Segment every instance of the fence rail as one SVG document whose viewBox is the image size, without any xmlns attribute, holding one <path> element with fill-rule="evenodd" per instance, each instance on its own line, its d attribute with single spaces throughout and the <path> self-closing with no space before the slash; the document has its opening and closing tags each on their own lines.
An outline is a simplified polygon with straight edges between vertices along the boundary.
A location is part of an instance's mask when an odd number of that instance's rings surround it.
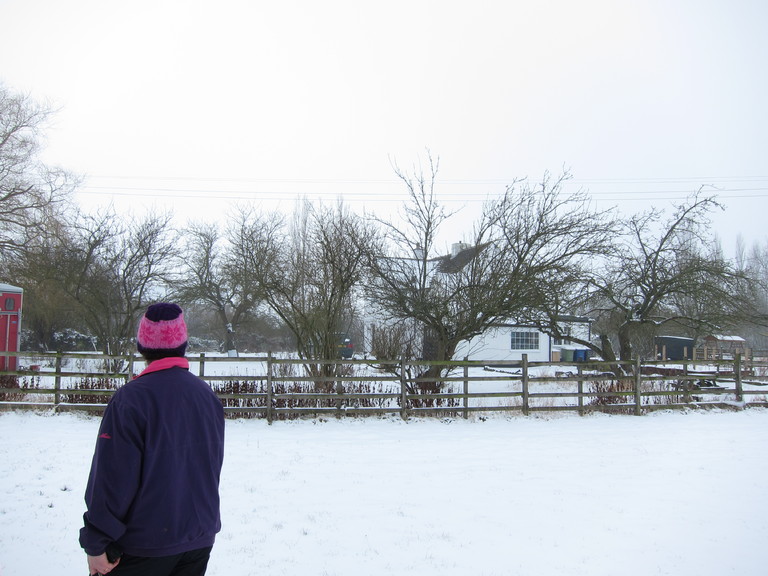
<svg viewBox="0 0 768 576">
<path fill-rule="evenodd" d="M 189 354 L 190 369 L 206 380 L 216 392 L 230 417 L 260 417 L 271 421 L 308 415 L 341 417 L 347 415 L 396 414 L 405 419 L 411 416 L 464 416 L 495 412 L 519 412 L 525 415 L 538 412 L 572 411 L 584 414 L 595 411 L 641 415 L 653 410 L 699 407 L 768 407 L 768 362 L 751 360 L 746 364 L 740 355 L 729 361 L 629 362 L 533 363 L 524 358 L 522 362 L 455 362 L 347 360 L 313 361 L 269 355 L 237 358 Z M 0 372 L 0 409 L 47 409 L 101 413 L 116 390 L 129 381 L 145 366 L 141 357 L 58 352 L 42 354 L 6 353 L 2 356 L 18 356 L 18 370 Z M 428 376 L 427 368 L 440 368 L 443 376 Z M 620 376 L 615 375 L 617 365 L 621 367 Z"/>
</svg>

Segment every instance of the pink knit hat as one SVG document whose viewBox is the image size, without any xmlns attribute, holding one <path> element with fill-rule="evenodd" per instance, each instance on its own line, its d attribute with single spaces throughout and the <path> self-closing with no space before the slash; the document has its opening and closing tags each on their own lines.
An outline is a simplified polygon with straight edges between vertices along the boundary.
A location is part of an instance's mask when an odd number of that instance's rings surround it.
<svg viewBox="0 0 768 576">
<path fill-rule="evenodd" d="M 187 345 L 187 330 L 182 309 L 177 304 L 161 302 L 150 306 L 140 320 L 137 336 L 137 349 L 146 359 L 155 359 L 174 356 L 184 356 Z"/>
</svg>

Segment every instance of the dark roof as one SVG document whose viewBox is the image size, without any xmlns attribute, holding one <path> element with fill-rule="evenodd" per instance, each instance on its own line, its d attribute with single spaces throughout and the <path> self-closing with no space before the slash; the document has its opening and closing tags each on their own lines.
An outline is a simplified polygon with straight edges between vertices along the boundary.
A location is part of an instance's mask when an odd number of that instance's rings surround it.
<svg viewBox="0 0 768 576">
<path fill-rule="evenodd" d="M 461 250 L 455 255 L 450 254 L 432 259 L 437 265 L 437 270 L 442 273 L 455 273 L 461 270 L 484 249 L 490 244 L 487 243 L 475 246 L 469 246 Z"/>
</svg>

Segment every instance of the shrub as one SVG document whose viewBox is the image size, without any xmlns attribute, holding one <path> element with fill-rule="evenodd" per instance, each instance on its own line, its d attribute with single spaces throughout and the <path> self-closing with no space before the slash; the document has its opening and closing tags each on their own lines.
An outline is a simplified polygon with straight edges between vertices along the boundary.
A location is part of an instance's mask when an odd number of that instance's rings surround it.
<svg viewBox="0 0 768 576">
<path fill-rule="evenodd" d="M 103 377 L 84 377 L 74 386 L 75 392 L 63 392 L 61 395 L 61 402 L 72 404 L 107 404 L 114 393 L 124 381 L 122 379 L 118 379 Z M 82 394 L 81 391 L 94 391 L 105 392 L 104 394 L 88 393 Z"/>
<path fill-rule="evenodd" d="M 5 392 L 0 392 L 0 401 L 9 402 L 17 402 L 24 401 L 28 393 L 32 392 L 39 388 L 40 377 L 38 376 L 29 378 L 25 376 L 19 380 L 19 377 L 11 375 L 0 376 L 0 389 L 6 389 L 11 391 Z"/>
<path fill-rule="evenodd" d="M 4 389 L 13 390 L 20 389 L 18 381 L 18 377 L 9 375 L 0 376 L 0 388 Z M 10 402 L 22 400 L 25 395 L 15 392 L 0 392 L 0 401 L 8 401 Z"/>
<path fill-rule="evenodd" d="M 358 409 L 387 407 L 393 400 L 388 398 L 377 397 L 369 398 L 356 398 L 353 404 L 336 397 L 334 382 L 328 383 L 327 390 L 319 393 L 316 383 L 311 380 L 291 380 L 296 374 L 296 365 L 282 364 L 272 385 L 272 409 L 297 409 L 295 413 L 275 413 L 275 419 L 297 419 L 306 413 L 312 413 L 313 409 L 337 408 L 341 410 L 348 408 Z M 266 410 L 267 383 L 264 379 L 244 380 L 215 381 L 211 385 L 216 394 L 228 396 L 235 395 L 239 397 L 223 397 L 222 402 L 227 409 L 227 418 L 252 418 L 263 417 Z M 399 392 L 399 387 L 378 382 L 348 381 L 343 384 L 342 394 L 391 394 L 396 396 Z M 346 375 L 351 375 L 351 370 L 345 370 Z"/>
<path fill-rule="evenodd" d="M 605 407 L 620 404 L 626 404 L 629 400 L 629 396 L 625 394 L 633 391 L 633 383 L 631 379 L 612 379 L 608 380 L 591 381 L 589 384 L 589 392 L 596 395 L 591 397 L 589 404 L 592 406 Z M 630 413 L 632 409 L 626 408 L 627 413 Z M 624 410 L 620 409 L 616 412 L 623 412 Z"/>
</svg>

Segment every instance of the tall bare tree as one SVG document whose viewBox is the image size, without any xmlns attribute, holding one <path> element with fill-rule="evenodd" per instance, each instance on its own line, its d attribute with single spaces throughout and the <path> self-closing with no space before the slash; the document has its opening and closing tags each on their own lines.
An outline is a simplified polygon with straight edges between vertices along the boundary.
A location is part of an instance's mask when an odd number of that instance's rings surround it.
<svg viewBox="0 0 768 576">
<path fill-rule="evenodd" d="M 340 202 L 334 207 L 314 206 L 306 201 L 296 209 L 291 225 L 284 229 L 273 264 L 258 269 L 269 306 L 295 336 L 300 357 L 310 360 L 331 359 L 336 356 L 337 334 L 349 329 L 355 306 L 355 292 L 362 278 L 365 249 L 375 236 L 373 229 Z M 308 361 L 307 368 L 313 375 L 325 376 L 320 366 Z"/>
<path fill-rule="evenodd" d="M 71 298 L 78 304 L 78 311 L 105 353 L 122 354 L 131 350 L 137 320 L 147 304 L 165 295 L 176 261 L 177 255 L 175 233 L 171 227 L 171 214 L 149 214 L 141 218 L 121 218 L 111 210 L 94 215 L 84 215 L 74 229 L 74 238 L 61 265 L 60 272 Z"/>
<path fill-rule="evenodd" d="M 365 254 L 368 279 L 365 285 L 365 294 L 368 305 L 369 322 L 375 318 L 371 346 L 375 357 L 389 360 L 402 357 L 413 359 L 424 355 L 423 344 L 425 331 L 444 332 L 441 314 L 436 308 L 450 300 L 444 293 L 447 289 L 445 283 L 436 282 L 438 253 L 437 240 L 441 225 L 453 215 L 438 200 L 435 188 L 440 161 L 428 153 L 426 170 L 422 167 L 414 167 L 410 173 L 393 164 L 393 169 L 408 191 L 408 201 L 397 218 L 390 220 L 372 217 L 383 230 L 382 241 L 373 243 Z"/>
<path fill-rule="evenodd" d="M 745 310 L 733 327 L 735 333 L 745 337 L 752 349 L 763 350 L 768 350 L 768 240 L 757 242 L 748 249 L 744 244 L 743 239 L 739 236 L 734 264 L 747 280 L 740 282 L 740 292 L 732 299 L 736 302 L 742 302 Z"/>
<path fill-rule="evenodd" d="M 39 159 L 41 133 L 51 112 L 48 108 L 37 103 L 28 96 L 16 94 L 0 84 L 0 255 L 4 256 L 21 250 L 36 238 L 45 233 L 53 220 L 57 220 L 59 211 L 63 209 L 77 181 L 74 177 L 63 170 L 47 166 Z"/>
<path fill-rule="evenodd" d="M 676 207 L 670 216 L 657 208 L 626 218 L 622 224 L 622 234 L 616 239 L 615 248 L 603 266 L 595 270 L 589 291 L 585 291 L 584 306 L 589 315 L 595 317 L 598 342 L 580 342 L 608 361 L 631 360 L 634 354 L 636 337 L 648 329 L 681 328 L 689 333 L 700 333 L 705 330 L 721 330 L 744 312 L 738 296 L 747 278 L 721 256 L 720 252 L 709 248 L 712 244 L 709 222 L 710 211 L 721 207 L 714 197 L 705 195 L 700 190 L 690 198 Z"/>
<path fill-rule="evenodd" d="M 24 250 L 14 252 L 5 259 L 6 270 L 13 281 L 24 288 L 25 295 L 23 323 L 25 334 L 28 338 L 28 345 L 35 349 L 43 351 L 56 350 L 58 346 L 56 337 L 67 330 L 81 330 L 85 328 L 77 311 L 78 305 L 73 300 L 67 290 L 63 269 L 68 258 L 69 252 L 66 230 L 62 228 L 40 236 L 26 245 Z"/>
<path fill-rule="evenodd" d="M 260 283 L 259 270 L 273 265 L 276 235 L 282 224 L 282 219 L 277 213 L 261 214 L 253 207 L 241 207 L 231 215 L 223 232 L 217 224 L 196 223 L 189 227 L 183 234 L 186 242 L 183 270 L 173 292 L 181 301 L 202 303 L 215 312 L 220 324 L 226 350 L 236 350 L 235 336 L 241 325 L 264 300 L 264 292 Z"/>
<path fill-rule="evenodd" d="M 369 263 L 372 279 L 367 285 L 368 300 L 378 305 L 380 318 L 386 323 L 401 323 L 415 320 L 421 325 L 430 346 L 422 351 L 424 355 L 439 360 L 452 360 L 459 343 L 481 333 L 499 322 L 543 317 L 545 309 L 559 310 L 582 278 L 585 261 L 605 249 L 613 226 L 607 214 L 590 210 L 588 200 L 584 194 L 564 195 L 561 190 L 567 174 L 554 180 L 547 175 L 539 185 L 533 186 L 526 181 L 518 181 L 509 186 L 501 197 L 486 204 L 469 242 L 460 245 L 449 255 L 438 255 L 435 243 L 437 231 L 450 215 L 440 207 L 435 192 L 437 165 L 430 157 L 429 174 L 396 172 L 409 189 L 410 203 L 402 223 L 387 222 L 390 253 L 372 254 Z M 441 375 L 439 368 L 431 368 L 422 376 L 428 379 Z M 434 389 L 441 387 L 435 379 Z"/>
<path fill-rule="evenodd" d="M 577 310 L 584 292 L 591 280 L 593 267 L 611 253 L 617 229 L 615 215 L 612 210 L 598 210 L 593 207 L 588 193 L 581 189 L 568 193 L 563 189 L 571 177 L 570 173 L 564 172 L 556 178 L 547 173 L 536 185 L 530 185 L 528 181 L 517 182 L 507 188 L 506 194 L 493 207 L 497 214 L 499 233 L 496 243 L 506 255 L 508 268 L 504 275 L 506 279 L 506 317 L 535 327 L 557 338 L 564 338 L 560 318 L 572 314 Z"/>
</svg>

